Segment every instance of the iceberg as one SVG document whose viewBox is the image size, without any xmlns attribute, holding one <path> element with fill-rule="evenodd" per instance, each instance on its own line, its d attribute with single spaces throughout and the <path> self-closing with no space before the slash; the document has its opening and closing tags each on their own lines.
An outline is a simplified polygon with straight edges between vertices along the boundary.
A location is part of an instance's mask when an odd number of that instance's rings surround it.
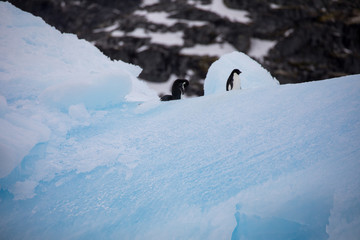
<svg viewBox="0 0 360 240">
<path fill-rule="evenodd" d="M 35 17 L 16 8 L 10 4 L 2 2 L 0 12 L 2 18 L 0 22 L 0 49 L 1 53 L 0 60 L 0 120 L 0 130 L 3 134 L 0 138 L 0 151 L 2 158 L 0 165 L 0 177 L 7 175 L 38 142 L 46 142 L 50 136 L 49 123 L 43 124 L 50 121 L 59 126 L 56 120 L 63 121 L 52 114 L 48 114 L 50 109 L 55 109 L 67 113 L 71 107 L 81 104 L 88 110 L 93 109 L 100 109 L 118 105 L 128 101 L 141 101 L 158 98 L 155 92 L 150 90 L 145 84 L 137 79 L 141 71 L 140 67 L 119 61 L 112 61 L 92 45 L 84 40 L 79 40 L 74 34 L 63 34 L 45 23 L 41 18 Z"/>
</svg>

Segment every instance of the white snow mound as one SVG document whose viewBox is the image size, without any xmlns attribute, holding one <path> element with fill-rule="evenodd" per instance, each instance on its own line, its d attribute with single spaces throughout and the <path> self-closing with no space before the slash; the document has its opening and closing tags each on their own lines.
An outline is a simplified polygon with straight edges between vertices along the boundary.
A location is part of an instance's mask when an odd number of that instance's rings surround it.
<svg viewBox="0 0 360 240">
<path fill-rule="evenodd" d="M 280 83 L 265 69 L 257 62 L 245 54 L 240 52 L 233 52 L 228 54 L 224 55 L 218 60 L 213 63 L 210 67 L 207 74 L 204 85 L 204 91 L 206 95 L 224 92 L 226 91 L 226 83 L 229 76 L 233 69 L 239 69 L 241 72 L 240 76 L 242 89 L 256 88 L 261 87 L 278 85 Z"/>
</svg>

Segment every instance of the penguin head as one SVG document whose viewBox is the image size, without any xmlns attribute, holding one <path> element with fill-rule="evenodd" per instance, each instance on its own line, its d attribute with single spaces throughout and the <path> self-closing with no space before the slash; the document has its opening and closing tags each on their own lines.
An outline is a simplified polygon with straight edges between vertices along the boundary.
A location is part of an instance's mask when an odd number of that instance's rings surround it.
<svg viewBox="0 0 360 240">
<path fill-rule="evenodd" d="M 234 69 L 232 72 L 232 74 L 236 73 L 238 75 L 242 72 L 238 69 Z"/>
<path fill-rule="evenodd" d="M 173 92 L 177 90 L 180 90 L 181 94 L 185 94 L 185 92 L 187 88 L 189 85 L 189 81 L 185 79 L 177 79 L 173 84 L 172 90 Z"/>
</svg>

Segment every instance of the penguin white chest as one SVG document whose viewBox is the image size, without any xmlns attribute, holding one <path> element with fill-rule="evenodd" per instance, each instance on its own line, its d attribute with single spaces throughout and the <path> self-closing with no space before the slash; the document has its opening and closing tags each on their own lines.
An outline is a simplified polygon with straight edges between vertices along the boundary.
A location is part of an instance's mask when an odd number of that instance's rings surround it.
<svg viewBox="0 0 360 240">
<path fill-rule="evenodd" d="M 241 88 L 241 83 L 239 75 L 236 73 L 234 73 L 233 76 L 233 89 L 240 90 Z"/>
</svg>

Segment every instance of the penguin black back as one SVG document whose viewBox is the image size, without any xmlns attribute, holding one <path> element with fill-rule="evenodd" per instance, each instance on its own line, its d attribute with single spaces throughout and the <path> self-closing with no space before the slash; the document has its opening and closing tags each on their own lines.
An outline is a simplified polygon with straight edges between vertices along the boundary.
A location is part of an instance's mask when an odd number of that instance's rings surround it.
<svg viewBox="0 0 360 240">
<path fill-rule="evenodd" d="M 234 69 L 229 76 L 227 80 L 226 87 L 226 91 L 229 91 L 233 89 L 234 85 L 234 81 L 239 81 L 239 79 L 235 79 L 235 73 L 237 76 L 242 72 L 238 69 Z M 240 84 L 239 82 L 238 84 Z"/>
<path fill-rule="evenodd" d="M 176 100 L 181 99 L 181 95 L 184 95 L 186 90 L 189 85 L 189 81 L 185 79 L 178 79 L 173 83 L 172 88 L 172 95 L 165 95 L 160 98 L 161 101 L 165 101 Z"/>
</svg>

